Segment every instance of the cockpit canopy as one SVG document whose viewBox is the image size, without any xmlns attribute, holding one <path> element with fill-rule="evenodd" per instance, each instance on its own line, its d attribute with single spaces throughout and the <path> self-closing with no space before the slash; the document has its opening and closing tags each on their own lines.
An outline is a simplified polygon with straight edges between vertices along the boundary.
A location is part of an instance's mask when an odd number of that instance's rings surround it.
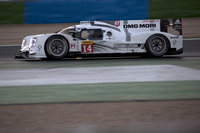
<svg viewBox="0 0 200 133">
<path fill-rule="evenodd" d="M 66 27 L 68 28 L 63 29 L 57 33 L 61 34 L 66 34 L 70 35 L 74 32 L 72 31 L 75 31 L 75 27 L 73 26 L 69 27 Z"/>
<path fill-rule="evenodd" d="M 73 26 L 66 28 L 58 32 L 60 34 L 64 34 L 71 35 L 75 38 L 82 40 L 102 40 L 103 38 L 103 33 L 102 29 L 89 29 L 85 28 L 79 31 L 76 31 L 75 27 L 71 27 Z"/>
<path fill-rule="evenodd" d="M 84 40 L 88 39 L 91 40 L 102 40 L 103 38 L 103 34 L 101 29 L 82 29 L 80 34 L 80 38 Z"/>
</svg>

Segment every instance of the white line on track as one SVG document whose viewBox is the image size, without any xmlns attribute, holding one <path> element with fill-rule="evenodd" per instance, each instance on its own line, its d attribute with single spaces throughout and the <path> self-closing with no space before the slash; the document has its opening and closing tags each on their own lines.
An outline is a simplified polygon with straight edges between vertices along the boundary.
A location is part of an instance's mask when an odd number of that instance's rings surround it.
<svg viewBox="0 0 200 133">
<path fill-rule="evenodd" d="M 0 47 L 10 47 L 17 46 L 21 46 L 21 44 L 10 44 L 8 45 L 0 45 Z"/>
<path fill-rule="evenodd" d="M 102 83 L 125 82 L 143 82 L 166 81 L 175 81 L 196 80 L 200 80 L 200 70 L 193 69 L 182 67 L 171 65 L 148 65 L 146 66 L 127 66 L 105 67 L 91 67 L 69 68 L 60 68 L 46 69 L 42 69 L 8 70 L 0 70 L 0 86 L 16 86 L 39 85 L 44 85 L 65 84 L 81 84 Z"/>
<path fill-rule="evenodd" d="M 200 38 L 186 38 L 182 40 L 187 41 L 191 41 L 196 40 L 200 40 Z"/>
</svg>

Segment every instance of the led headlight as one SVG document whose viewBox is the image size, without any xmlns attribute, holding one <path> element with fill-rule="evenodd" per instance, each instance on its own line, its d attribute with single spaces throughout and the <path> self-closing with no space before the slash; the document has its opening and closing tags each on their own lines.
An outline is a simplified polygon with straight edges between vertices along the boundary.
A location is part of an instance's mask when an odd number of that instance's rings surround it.
<svg viewBox="0 0 200 133">
<path fill-rule="evenodd" d="M 37 38 L 33 37 L 32 39 L 31 37 L 29 44 L 29 48 L 36 46 Z"/>
<path fill-rule="evenodd" d="M 21 47 L 22 49 L 25 45 L 26 47 L 26 39 L 23 39 Z"/>
</svg>

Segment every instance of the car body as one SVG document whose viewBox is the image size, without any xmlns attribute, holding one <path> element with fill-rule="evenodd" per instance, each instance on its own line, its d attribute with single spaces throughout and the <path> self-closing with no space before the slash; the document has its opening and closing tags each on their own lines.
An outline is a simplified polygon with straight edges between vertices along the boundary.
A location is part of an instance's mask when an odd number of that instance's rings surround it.
<svg viewBox="0 0 200 133">
<path fill-rule="evenodd" d="M 180 54 L 183 52 L 182 33 L 182 23 L 181 19 L 173 19 L 173 23 L 172 25 L 174 30 L 178 31 L 178 35 L 171 34 L 166 31 L 170 24 L 169 20 L 163 20 L 157 19 L 155 20 L 130 20 L 108 21 L 81 21 L 79 25 L 71 26 L 60 31 L 56 33 L 42 34 L 38 35 L 28 36 L 24 38 L 21 47 L 20 52 L 23 57 L 30 58 L 41 58 L 60 59 L 72 55 L 84 55 L 107 54 L 141 54 L 139 53 L 150 55 L 154 57 L 160 57 L 167 54 Z"/>
</svg>

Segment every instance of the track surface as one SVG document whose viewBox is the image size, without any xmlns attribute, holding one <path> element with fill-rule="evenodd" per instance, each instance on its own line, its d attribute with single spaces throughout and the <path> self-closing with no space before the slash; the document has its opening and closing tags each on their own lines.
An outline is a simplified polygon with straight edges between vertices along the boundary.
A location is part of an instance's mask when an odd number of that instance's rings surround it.
<svg viewBox="0 0 200 133">
<path fill-rule="evenodd" d="M 187 39 L 189 40 L 185 40 L 183 41 L 184 49 L 184 53 L 180 55 L 176 55 L 164 56 L 165 57 L 200 57 L 200 39 Z M 4 60 L 10 61 L 14 60 L 15 53 L 16 54 L 18 54 L 18 49 L 19 51 L 20 47 L 18 44 L 17 46 L 11 45 L 12 46 L 8 45 L 5 45 L 1 46 L 0 44 L 0 63 L 2 60 L 6 61 Z M 104 56 L 103 58 L 105 58 Z M 126 58 L 125 56 L 124 58 Z"/>
<path fill-rule="evenodd" d="M 187 41 L 187 39 L 183 41 L 184 51 L 184 53 L 180 55 L 176 55 L 166 56 L 163 57 L 200 57 L 200 39 L 188 39 Z M 0 62 L 4 60 L 5 61 L 10 61 L 14 60 L 14 55 L 15 57 L 16 53 L 17 55 L 20 48 L 20 46 L 19 45 L 13 46 L 15 45 L 0 45 Z M 124 58 L 126 58 L 125 56 Z"/>
<path fill-rule="evenodd" d="M 10 133 L 18 132 L 23 133 L 42 133 L 46 132 L 51 133 L 64 133 L 68 132 L 73 133 L 135 133 L 161 133 L 200 133 L 200 100 L 179 100 L 177 101 L 151 101 L 147 102 L 143 101 L 139 102 L 116 102 L 94 103 L 77 103 L 55 104 L 44 104 L 0 106 L 0 132 L 5 133 L 9 132 Z M 25 66 L 28 68 L 39 67 L 43 67 L 43 61 L 25 59 L 21 60 L 15 60 L 14 55 L 18 53 L 20 46 L 0 46 L 0 63 L 2 67 L 6 64 L 13 69 Z M 196 58 L 199 62 L 200 52 L 200 40 L 184 40 L 184 53 L 181 55 L 175 55 L 165 56 L 158 61 L 165 59 L 166 64 L 171 61 L 178 62 L 185 58 L 189 61 Z M 50 60 L 51 66 L 55 67 L 64 62 L 68 62 L 81 65 L 89 63 L 95 63 L 92 61 L 97 59 L 97 62 L 109 62 L 128 62 L 131 60 L 126 60 L 134 57 L 115 57 L 111 58 L 103 57 L 99 58 L 87 58 L 82 60 L 70 59 L 65 59 L 58 62 Z M 135 57 L 137 62 L 139 60 L 143 61 L 143 59 L 139 57 Z"/>
</svg>

